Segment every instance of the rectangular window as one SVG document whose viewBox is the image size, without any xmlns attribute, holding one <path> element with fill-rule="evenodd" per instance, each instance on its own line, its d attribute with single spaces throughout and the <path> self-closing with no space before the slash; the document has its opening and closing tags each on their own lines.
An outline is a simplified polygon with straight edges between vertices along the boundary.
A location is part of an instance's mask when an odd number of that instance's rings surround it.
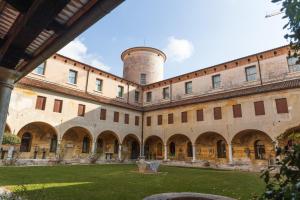
<svg viewBox="0 0 300 200">
<path fill-rule="evenodd" d="M 147 92 L 146 95 L 146 102 L 151 102 L 152 100 L 152 92 Z"/>
<path fill-rule="evenodd" d="M 151 116 L 149 116 L 146 118 L 147 126 L 151 126 Z"/>
<path fill-rule="evenodd" d="M 81 104 L 79 104 L 78 107 L 78 116 L 82 116 L 82 118 L 85 114 L 85 105 Z"/>
<path fill-rule="evenodd" d="M 289 71 L 291 72 L 295 72 L 300 71 L 300 63 L 298 62 L 297 62 L 299 58 L 297 57 L 289 57 L 288 59 L 288 63 Z"/>
<path fill-rule="evenodd" d="M 196 113 L 197 117 L 197 121 L 204 121 L 203 109 L 199 109 L 201 110 L 197 110 Z"/>
<path fill-rule="evenodd" d="M 135 95 L 134 98 L 136 103 L 140 102 L 139 101 L 140 92 L 139 91 L 135 91 Z"/>
<path fill-rule="evenodd" d="M 119 112 L 114 112 L 114 117 L 113 121 L 115 122 L 119 122 Z"/>
<path fill-rule="evenodd" d="M 62 108 L 63 102 L 62 100 L 55 99 L 54 103 L 54 107 L 53 112 L 61 113 L 62 112 Z"/>
<path fill-rule="evenodd" d="M 174 122 L 174 118 L 173 113 L 169 113 L 171 114 L 168 114 L 168 124 L 173 124 Z"/>
<path fill-rule="evenodd" d="M 146 80 L 146 74 L 142 73 L 141 75 L 140 73 L 140 83 L 141 85 L 145 85 L 147 83 Z"/>
<path fill-rule="evenodd" d="M 185 112 L 182 112 L 181 115 L 181 119 L 182 123 L 187 123 L 188 119 L 186 110 Z"/>
<path fill-rule="evenodd" d="M 34 73 L 41 75 L 44 75 L 45 73 L 45 63 L 40 64 L 37 68 L 36 66 L 36 69 L 34 71 Z"/>
<path fill-rule="evenodd" d="M 222 112 L 221 107 L 215 107 L 214 110 L 214 118 L 215 120 L 219 120 L 222 119 Z"/>
<path fill-rule="evenodd" d="M 236 118 L 241 118 L 242 116 L 242 111 L 241 104 L 237 104 L 232 106 L 233 112 L 233 117 Z"/>
<path fill-rule="evenodd" d="M 46 101 L 46 97 L 41 96 L 37 96 L 36 105 L 36 109 L 41 110 L 45 110 Z"/>
<path fill-rule="evenodd" d="M 192 81 L 188 81 L 190 82 L 186 82 L 185 85 L 185 94 L 192 94 Z"/>
<path fill-rule="evenodd" d="M 129 124 L 129 114 L 125 114 L 124 122 L 125 124 Z"/>
<path fill-rule="evenodd" d="M 77 84 L 77 76 L 78 72 L 74 70 L 69 70 L 69 83 L 73 84 Z"/>
<path fill-rule="evenodd" d="M 169 99 L 170 97 L 170 91 L 169 87 L 165 87 L 164 89 L 163 87 L 163 99 Z"/>
<path fill-rule="evenodd" d="M 287 99 L 285 98 L 281 98 L 279 99 L 275 99 L 277 111 L 277 113 L 281 114 L 282 113 L 288 113 L 288 108 Z"/>
<path fill-rule="evenodd" d="M 103 80 L 101 79 L 96 79 L 96 91 L 101 92 L 102 90 L 103 84 Z"/>
<path fill-rule="evenodd" d="M 157 125 L 162 125 L 162 118 L 163 120 L 162 115 L 158 115 L 157 118 Z"/>
<path fill-rule="evenodd" d="M 118 96 L 119 98 L 123 98 L 124 94 L 124 87 L 122 86 L 118 86 Z"/>
<path fill-rule="evenodd" d="M 258 102 L 254 102 L 255 115 L 265 115 L 264 101 L 256 101 Z"/>
<path fill-rule="evenodd" d="M 220 75 L 216 75 L 212 76 L 212 83 L 213 89 L 216 89 L 221 87 L 221 80 Z"/>
<path fill-rule="evenodd" d="M 139 126 L 139 116 L 135 116 L 135 125 L 138 126 Z"/>
<path fill-rule="evenodd" d="M 256 66 L 249 66 L 251 67 L 247 67 L 245 68 L 246 80 L 249 81 L 255 81 L 256 79 Z"/>
<path fill-rule="evenodd" d="M 106 120 L 106 109 L 101 109 L 100 112 L 100 120 Z"/>
</svg>

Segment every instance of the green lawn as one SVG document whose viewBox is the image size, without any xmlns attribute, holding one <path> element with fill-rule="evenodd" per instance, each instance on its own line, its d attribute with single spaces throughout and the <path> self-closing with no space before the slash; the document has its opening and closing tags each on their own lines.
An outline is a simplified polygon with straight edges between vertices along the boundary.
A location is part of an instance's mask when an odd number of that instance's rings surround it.
<svg viewBox="0 0 300 200">
<path fill-rule="evenodd" d="M 80 166 L 65 166 L 43 167 L 0 167 L 0 186 L 8 186 L 13 189 L 17 185 L 25 185 L 33 196 L 40 195 L 40 199 L 55 200 L 67 199 L 70 200 L 92 200 L 96 199 L 111 200 L 139 200 L 146 196 L 153 194 L 167 192 L 198 192 L 223 195 L 247 200 L 251 197 L 253 193 L 260 194 L 264 188 L 264 184 L 260 179 L 258 174 L 241 172 L 191 168 L 183 168 L 162 166 L 160 169 L 161 173 L 158 175 L 143 175 L 135 172 L 137 166 L 133 165 L 82 165 Z M 46 198 L 42 198 L 42 194 L 46 194 Z"/>
</svg>

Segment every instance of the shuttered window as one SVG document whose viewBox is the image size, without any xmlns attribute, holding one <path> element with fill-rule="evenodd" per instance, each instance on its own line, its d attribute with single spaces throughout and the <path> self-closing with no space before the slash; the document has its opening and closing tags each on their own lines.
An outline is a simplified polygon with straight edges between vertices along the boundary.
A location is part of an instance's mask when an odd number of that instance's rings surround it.
<svg viewBox="0 0 300 200">
<path fill-rule="evenodd" d="M 36 105 L 36 109 L 41 110 L 45 110 L 46 101 L 46 97 L 41 96 L 37 96 Z"/>
<path fill-rule="evenodd" d="M 287 99 L 285 98 L 281 98 L 279 99 L 275 99 L 277 111 L 277 113 L 281 114 L 279 113 L 288 113 L 288 108 Z"/>
<path fill-rule="evenodd" d="M 215 120 L 219 120 L 222 119 L 222 114 L 221 107 L 215 107 L 214 110 L 214 118 Z"/>
<path fill-rule="evenodd" d="M 181 115 L 181 119 L 182 123 L 186 123 L 188 121 L 187 112 L 185 111 L 186 112 L 182 112 Z"/>
<path fill-rule="evenodd" d="M 85 105 L 81 104 L 79 104 L 78 107 L 78 116 L 82 116 L 82 118 L 85 114 Z"/>
<path fill-rule="evenodd" d="M 173 124 L 174 122 L 174 118 L 173 113 L 169 113 L 171 114 L 168 114 L 168 124 Z"/>
<path fill-rule="evenodd" d="M 125 124 L 129 124 L 129 114 L 125 114 L 124 122 Z"/>
<path fill-rule="evenodd" d="M 62 108 L 63 102 L 62 100 L 55 99 L 54 104 L 53 112 L 61 113 L 62 112 Z"/>
<path fill-rule="evenodd" d="M 196 113 L 197 117 L 197 121 L 204 121 L 203 109 L 199 109 L 201 110 L 197 110 Z"/>
<path fill-rule="evenodd" d="M 233 112 L 233 117 L 236 118 L 241 118 L 242 116 L 242 111 L 241 104 L 237 104 L 232 106 Z"/>
<path fill-rule="evenodd" d="M 139 116 L 135 116 L 135 125 L 138 126 L 139 126 Z"/>
<path fill-rule="evenodd" d="M 147 126 L 151 126 L 151 116 L 148 116 L 146 119 Z"/>
<path fill-rule="evenodd" d="M 157 125 L 162 125 L 162 115 L 158 115 L 157 118 Z"/>
<path fill-rule="evenodd" d="M 114 120 L 113 118 L 114 122 L 119 122 L 119 112 L 114 112 Z"/>
<path fill-rule="evenodd" d="M 258 102 L 254 102 L 255 115 L 265 115 L 264 101 L 256 101 Z"/>
<path fill-rule="evenodd" d="M 100 112 L 100 120 L 106 120 L 106 109 L 101 109 Z"/>
</svg>

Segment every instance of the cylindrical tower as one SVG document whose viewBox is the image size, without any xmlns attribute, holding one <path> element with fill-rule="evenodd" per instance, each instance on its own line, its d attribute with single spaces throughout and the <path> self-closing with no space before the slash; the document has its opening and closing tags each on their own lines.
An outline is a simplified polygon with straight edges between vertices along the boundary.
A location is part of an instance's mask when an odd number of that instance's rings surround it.
<svg viewBox="0 0 300 200">
<path fill-rule="evenodd" d="M 157 49 L 149 47 L 136 47 L 125 50 L 122 54 L 121 58 L 124 64 L 123 69 L 123 77 L 128 80 L 142 85 L 150 84 L 156 82 L 163 80 L 163 73 L 164 63 L 166 60 L 166 55 L 161 51 Z"/>
</svg>

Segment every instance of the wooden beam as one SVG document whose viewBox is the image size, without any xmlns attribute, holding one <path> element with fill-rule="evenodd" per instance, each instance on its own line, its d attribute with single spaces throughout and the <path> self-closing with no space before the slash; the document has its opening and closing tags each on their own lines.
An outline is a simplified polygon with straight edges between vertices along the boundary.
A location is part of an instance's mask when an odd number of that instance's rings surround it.
<svg viewBox="0 0 300 200">
<path fill-rule="evenodd" d="M 33 1 L 34 0 L 5 0 L 5 1 L 17 10 L 22 13 L 27 12 L 31 5 L 32 5 Z"/>
<path fill-rule="evenodd" d="M 0 49 L 0 65 L 9 68 L 15 68 L 19 61 L 18 57 L 21 58 L 24 53 L 26 49 L 31 43 L 42 31 L 48 27 L 60 11 L 68 4 L 70 0 L 61 0 L 57 1 L 49 0 L 35 0 L 32 5 L 29 9 L 27 13 L 22 16 L 12 27 L 13 33 L 5 40 L 4 44 Z"/>
</svg>

